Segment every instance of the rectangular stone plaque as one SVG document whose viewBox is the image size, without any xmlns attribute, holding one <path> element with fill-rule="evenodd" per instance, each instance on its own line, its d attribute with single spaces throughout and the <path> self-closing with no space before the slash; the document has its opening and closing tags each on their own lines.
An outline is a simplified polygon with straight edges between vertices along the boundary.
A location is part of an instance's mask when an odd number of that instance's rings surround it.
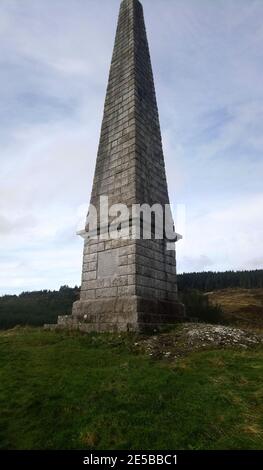
<svg viewBox="0 0 263 470">
<path fill-rule="evenodd" d="M 98 279 L 111 278 L 118 276 L 119 266 L 119 249 L 114 249 L 116 250 L 112 250 L 98 253 Z"/>
</svg>

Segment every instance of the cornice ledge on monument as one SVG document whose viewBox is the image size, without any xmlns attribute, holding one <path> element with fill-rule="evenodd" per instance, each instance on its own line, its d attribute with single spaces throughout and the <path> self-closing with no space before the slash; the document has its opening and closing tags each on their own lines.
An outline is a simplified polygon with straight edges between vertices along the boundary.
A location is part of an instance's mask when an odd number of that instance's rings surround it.
<svg viewBox="0 0 263 470">
<path fill-rule="evenodd" d="M 76 232 L 78 236 L 82 237 L 84 239 L 100 238 L 100 236 L 109 233 L 109 223 L 104 225 L 99 225 L 96 229 L 90 230 L 86 228 Z M 159 239 L 164 239 L 168 242 L 175 243 L 184 238 L 182 235 L 174 231 L 174 239 L 170 239 L 164 235 L 162 238 L 156 238 Z M 135 232 L 141 227 L 142 219 L 139 217 L 132 219 L 132 227 Z M 121 222 L 121 226 L 122 230 L 125 229 L 131 229 L 131 219 L 126 219 Z M 120 222 L 113 223 L 113 221 L 110 225 L 110 231 L 114 233 L 118 232 L 118 229 L 120 225 Z M 144 221 L 144 227 L 148 233 L 151 229 L 151 223 Z M 132 239 L 137 239 L 137 237 L 129 237 Z M 160 224 L 160 228 L 163 228 L 163 225 Z M 146 241 L 149 238 L 145 238 Z M 158 230 L 158 225 L 157 228 Z"/>
</svg>

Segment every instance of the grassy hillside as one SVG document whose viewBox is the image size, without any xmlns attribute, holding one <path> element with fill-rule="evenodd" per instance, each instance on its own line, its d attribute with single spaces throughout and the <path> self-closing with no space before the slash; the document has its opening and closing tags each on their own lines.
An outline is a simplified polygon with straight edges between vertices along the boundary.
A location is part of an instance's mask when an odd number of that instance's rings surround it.
<svg viewBox="0 0 263 470">
<path fill-rule="evenodd" d="M 256 328 L 263 328 L 263 289 L 240 289 L 236 288 L 234 289 L 224 289 L 211 292 L 207 294 L 210 302 L 215 305 L 219 305 L 223 311 L 225 319 L 232 324 L 238 324 L 244 326 L 252 326 Z"/>
<path fill-rule="evenodd" d="M 263 449 L 263 349 L 259 346 L 252 349 L 207 350 L 193 353 L 177 360 L 161 360 L 150 356 L 137 349 L 139 338 L 134 335 L 86 335 L 48 332 L 38 329 L 17 329 L 0 332 L 0 449 L 143 449 Z"/>
</svg>

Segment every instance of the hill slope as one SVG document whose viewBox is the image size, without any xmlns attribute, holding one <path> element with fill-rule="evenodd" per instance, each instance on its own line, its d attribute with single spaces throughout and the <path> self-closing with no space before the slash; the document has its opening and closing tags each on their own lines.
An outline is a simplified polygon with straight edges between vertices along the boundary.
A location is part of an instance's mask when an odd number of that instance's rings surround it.
<svg viewBox="0 0 263 470">
<path fill-rule="evenodd" d="M 239 324 L 245 326 L 251 326 L 257 328 L 263 328 L 263 289 L 241 289 L 236 288 L 232 289 L 225 289 L 213 291 L 206 294 L 209 298 L 210 302 L 215 305 L 220 305 L 224 313 L 225 317 L 230 323 Z"/>
<path fill-rule="evenodd" d="M 245 350 L 238 349 L 197 351 L 185 357 L 174 360 L 156 358 L 149 355 L 148 345 L 143 353 L 142 347 L 147 339 L 132 335 L 86 335 L 48 332 L 38 329 L 26 329 L 19 328 L 0 333 L 0 407 L 1 411 L 0 432 L 0 449 L 143 449 L 263 449 L 263 436 L 262 432 L 263 418 L 262 392 L 263 388 L 263 350 L 261 346 Z M 160 336 L 152 337 L 151 341 L 161 343 Z"/>
</svg>

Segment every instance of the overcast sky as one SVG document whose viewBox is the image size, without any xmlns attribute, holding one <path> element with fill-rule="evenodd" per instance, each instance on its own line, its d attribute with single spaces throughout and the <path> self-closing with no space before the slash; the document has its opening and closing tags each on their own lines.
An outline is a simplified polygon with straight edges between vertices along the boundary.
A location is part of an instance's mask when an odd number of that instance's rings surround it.
<svg viewBox="0 0 263 470">
<path fill-rule="evenodd" d="M 1 169 L 0 202 L 0 293 L 18 293 L 24 290 L 56 288 L 64 284 L 80 284 L 83 241 L 75 234 L 83 212 L 88 207 L 119 5 L 119 0 L 0 0 L 0 147 Z M 178 271 L 244 269 L 263 268 L 263 157 L 263 52 L 263 0 L 143 0 L 145 17 L 156 85 L 171 203 L 186 205 L 186 224 L 178 227 L 185 237 L 177 246 Z"/>
</svg>

